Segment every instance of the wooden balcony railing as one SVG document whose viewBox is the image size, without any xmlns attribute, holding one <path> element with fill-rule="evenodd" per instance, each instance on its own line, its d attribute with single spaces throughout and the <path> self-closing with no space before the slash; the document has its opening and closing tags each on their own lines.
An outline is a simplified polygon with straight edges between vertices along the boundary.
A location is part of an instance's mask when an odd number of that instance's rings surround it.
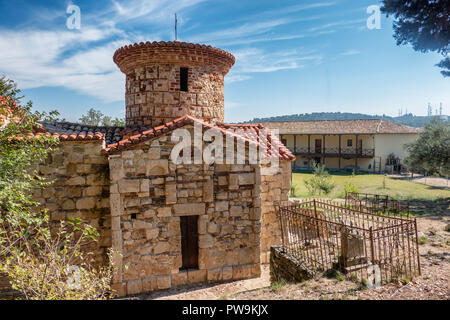
<svg viewBox="0 0 450 320">
<path fill-rule="evenodd" d="M 352 148 L 341 148 L 341 150 L 338 148 L 328 148 L 317 150 L 312 146 L 310 150 L 308 147 L 296 147 L 295 149 L 289 146 L 289 149 L 293 154 L 301 156 L 322 157 L 332 157 L 355 158 L 373 158 L 375 153 L 375 149 L 364 148 L 360 149 Z"/>
</svg>

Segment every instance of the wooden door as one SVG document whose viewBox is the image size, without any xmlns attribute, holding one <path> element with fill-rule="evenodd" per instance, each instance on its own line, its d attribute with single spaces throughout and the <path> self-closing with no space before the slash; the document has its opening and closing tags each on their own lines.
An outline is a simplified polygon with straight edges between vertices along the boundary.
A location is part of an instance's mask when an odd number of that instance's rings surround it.
<svg viewBox="0 0 450 320">
<path fill-rule="evenodd" d="M 320 139 L 315 139 L 315 153 L 321 154 L 322 152 L 322 140 Z"/>
<path fill-rule="evenodd" d="M 198 269 L 198 216 L 184 216 L 180 218 L 181 240 L 182 258 L 182 269 Z"/>
</svg>

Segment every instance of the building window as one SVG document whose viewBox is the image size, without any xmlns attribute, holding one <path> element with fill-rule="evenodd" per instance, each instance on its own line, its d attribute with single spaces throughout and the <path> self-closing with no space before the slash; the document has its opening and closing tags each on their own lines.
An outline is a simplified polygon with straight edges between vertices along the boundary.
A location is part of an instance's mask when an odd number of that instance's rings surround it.
<svg viewBox="0 0 450 320">
<path fill-rule="evenodd" d="M 181 216 L 180 219 L 181 243 L 182 263 L 182 270 L 191 269 L 198 269 L 198 254 L 199 250 L 198 243 L 198 216 Z"/>
<path fill-rule="evenodd" d="M 347 142 L 347 147 L 352 147 L 352 139 L 348 139 Z"/>
<path fill-rule="evenodd" d="M 188 68 L 180 68 L 180 91 L 188 92 Z"/>
</svg>

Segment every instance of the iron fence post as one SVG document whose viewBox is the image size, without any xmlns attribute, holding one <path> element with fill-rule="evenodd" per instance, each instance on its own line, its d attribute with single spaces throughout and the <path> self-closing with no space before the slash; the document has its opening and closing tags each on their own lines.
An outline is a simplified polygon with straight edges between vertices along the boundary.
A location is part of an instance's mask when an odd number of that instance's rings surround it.
<svg viewBox="0 0 450 320">
<path fill-rule="evenodd" d="M 317 233 L 317 235 L 320 239 L 320 235 L 319 224 L 317 212 L 316 205 L 316 199 L 313 200 L 314 206 L 314 215 L 316 223 Z"/>
<path fill-rule="evenodd" d="M 374 265 L 375 263 L 375 254 L 374 243 L 373 232 L 373 228 L 372 225 L 369 229 L 369 235 L 371 247 L 371 260 Z"/>
<path fill-rule="evenodd" d="M 415 230 L 416 237 L 417 259 L 419 275 L 421 275 L 420 257 L 419 248 L 418 231 L 417 224 L 417 220 L 418 219 L 414 218 Z"/>
<path fill-rule="evenodd" d="M 278 215 L 279 219 L 281 235 L 282 245 L 283 252 L 285 249 L 285 245 L 284 232 L 282 219 L 281 206 L 278 205 L 277 208 Z"/>
</svg>

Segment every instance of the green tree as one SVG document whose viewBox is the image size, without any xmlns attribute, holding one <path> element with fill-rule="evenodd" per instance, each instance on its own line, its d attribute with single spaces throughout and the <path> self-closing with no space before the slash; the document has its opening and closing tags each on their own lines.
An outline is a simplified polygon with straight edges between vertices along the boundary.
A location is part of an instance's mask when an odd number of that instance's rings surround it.
<svg viewBox="0 0 450 320">
<path fill-rule="evenodd" d="M 313 163 L 314 168 L 314 172 L 312 177 L 304 181 L 305 186 L 308 190 L 311 195 L 320 194 L 318 195 L 324 194 L 328 195 L 335 188 L 335 184 L 331 181 L 331 177 L 325 168 L 325 166 L 319 163 Z"/>
<path fill-rule="evenodd" d="M 405 145 L 408 155 L 405 162 L 409 169 L 413 171 L 424 172 L 428 174 L 438 173 L 446 176 L 450 175 L 450 127 L 447 122 L 445 122 L 437 118 L 425 126 L 424 130 L 416 141 Z"/>
<path fill-rule="evenodd" d="M 107 126 L 105 127 L 113 126 L 119 126 L 117 127 L 125 126 L 125 121 L 126 120 L 117 118 L 117 117 L 113 119 L 110 117 L 103 114 L 100 110 L 96 110 L 92 108 L 90 108 L 87 113 L 86 115 L 81 115 L 83 116 L 79 119 L 80 123 L 87 125 L 94 126 Z"/>
<path fill-rule="evenodd" d="M 92 266 L 92 256 L 81 251 L 83 244 L 97 240 L 97 233 L 95 229 L 77 219 L 72 219 L 68 223 L 64 222 L 55 228 L 51 228 L 47 210 L 34 200 L 32 195 L 36 190 L 48 187 L 52 182 L 39 175 L 38 166 L 57 149 L 59 141 L 51 136 L 34 134 L 40 128 L 39 120 L 53 121 L 57 112 L 47 113 L 32 112 L 32 103 L 28 102 L 26 106 L 20 106 L 20 91 L 12 80 L 0 79 L 0 161 L 0 271 L 8 274 L 13 288 L 18 291 L 27 299 L 87 299 L 107 297 L 112 272 L 109 267 L 95 270 Z M 78 265 L 80 289 L 69 286 L 70 275 L 68 271 L 68 266 Z"/>
<path fill-rule="evenodd" d="M 105 117 L 103 113 L 101 111 L 90 108 L 87 113 L 86 115 L 82 115 L 82 117 L 78 120 L 83 124 L 93 126 L 98 126 L 101 124 Z M 105 120 L 108 121 L 108 119 Z"/>
<path fill-rule="evenodd" d="M 6 78 L 6 77 L 2 76 L 1 78 L 0 76 L 0 96 L 6 97 L 10 97 L 12 99 L 16 102 L 22 98 L 24 98 L 20 96 L 17 96 L 20 94 L 20 90 L 17 88 L 17 84 L 12 80 Z"/>
<path fill-rule="evenodd" d="M 111 123 L 112 123 L 112 126 L 121 127 L 125 127 L 126 123 L 125 125 L 125 119 L 121 118 L 117 118 L 117 117 L 113 119 Z"/>
<path fill-rule="evenodd" d="M 394 37 L 399 45 L 411 44 L 415 51 L 425 52 L 434 51 L 442 54 L 445 58 L 436 65 L 443 69 L 441 72 L 444 77 L 450 76 L 450 59 L 448 56 L 450 48 L 450 2 L 447 0 L 435 0 L 431 1 L 421 0 L 382 0 L 383 5 L 381 10 L 388 17 L 392 15 L 394 18 L 393 29 L 394 27 Z"/>
</svg>

